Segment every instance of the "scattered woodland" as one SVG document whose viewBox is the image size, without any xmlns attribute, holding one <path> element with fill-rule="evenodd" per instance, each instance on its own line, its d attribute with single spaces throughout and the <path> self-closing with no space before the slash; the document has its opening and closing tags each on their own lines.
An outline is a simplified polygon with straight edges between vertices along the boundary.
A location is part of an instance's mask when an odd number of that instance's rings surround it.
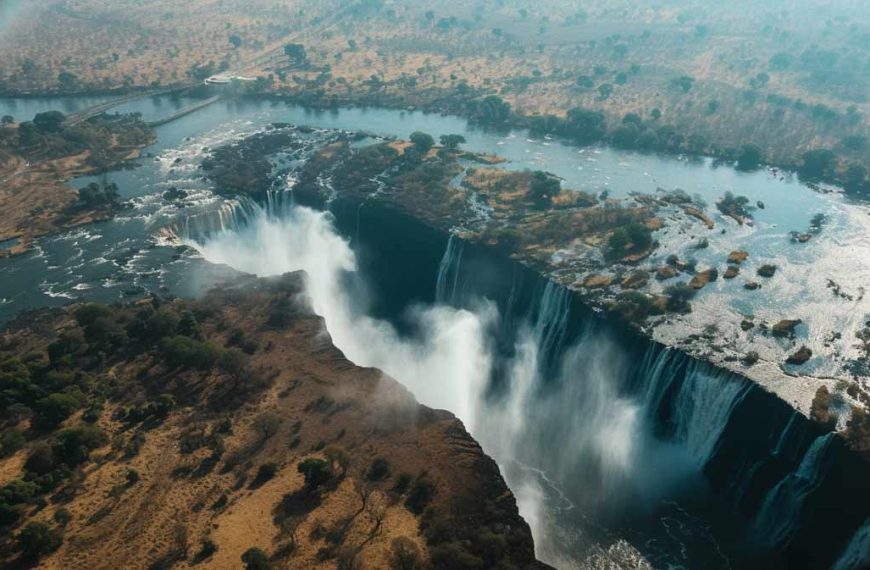
<svg viewBox="0 0 870 570">
<path fill-rule="evenodd" d="M 104 91 L 193 84 L 219 72 L 257 77 L 254 90 L 293 97 L 314 105 L 382 104 L 459 112 L 494 125 L 511 123 L 562 136 L 569 130 L 581 144 L 606 140 L 620 146 L 644 150 L 706 154 L 747 164 L 767 163 L 800 170 L 819 180 L 835 181 L 860 194 L 867 191 L 870 42 L 870 19 L 861 1 L 792 3 L 743 0 L 712 6 L 693 0 L 666 0 L 650 6 L 633 2 L 545 0 L 532 4 L 515 0 L 479 0 L 459 5 L 443 1 L 422 3 L 405 0 L 357 0 L 353 2 L 279 2 L 272 0 L 173 3 L 168 1 L 51 0 L 19 11 L 14 28 L 0 35 L 0 51 L 6 64 L 0 72 L 0 90 L 8 93 Z M 583 133 L 558 127 L 560 121 L 572 122 L 572 109 Z"/>
</svg>

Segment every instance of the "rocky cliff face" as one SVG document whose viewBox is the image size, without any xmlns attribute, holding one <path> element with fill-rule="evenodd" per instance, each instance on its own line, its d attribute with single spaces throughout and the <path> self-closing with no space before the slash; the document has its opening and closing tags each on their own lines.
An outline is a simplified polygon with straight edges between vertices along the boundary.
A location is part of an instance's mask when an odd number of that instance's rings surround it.
<svg viewBox="0 0 870 570">
<path fill-rule="evenodd" d="M 322 322 L 308 307 L 301 273 L 268 280 L 243 279 L 196 302 L 143 302 L 133 306 L 84 306 L 23 316 L 3 332 L 1 358 L 6 405 L 17 411 L 4 421 L 0 478 L 4 535 L 1 552 L 5 563 L 55 568 L 126 568 L 240 567 L 243 558 L 266 557 L 274 568 L 357 567 L 537 567 L 531 535 L 497 467 L 452 414 L 420 406 L 403 387 L 377 370 L 358 368 L 333 346 Z"/>
</svg>

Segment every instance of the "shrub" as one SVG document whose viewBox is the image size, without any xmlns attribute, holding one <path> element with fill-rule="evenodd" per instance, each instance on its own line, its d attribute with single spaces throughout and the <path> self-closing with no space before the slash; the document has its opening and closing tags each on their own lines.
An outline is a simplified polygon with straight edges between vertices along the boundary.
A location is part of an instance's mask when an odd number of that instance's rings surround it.
<svg viewBox="0 0 870 570">
<path fill-rule="evenodd" d="M 419 479 L 414 484 L 405 502 L 405 507 L 413 513 L 417 515 L 421 514 L 425 509 L 435 494 L 435 487 L 433 483 L 424 479 Z"/>
<path fill-rule="evenodd" d="M 0 502 L 0 529 L 12 526 L 18 523 L 23 515 L 24 507 L 20 505 L 11 505 L 4 502 Z"/>
<path fill-rule="evenodd" d="M 176 333 L 179 335 L 189 337 L 197 340 L 201 340 L 201 332 L 199 324 L 194 314 L 190 311 L 184 311 L 182 314 L 177 326 Z"/>
<path fill-rule="evenodd" d="M 331 476 L 328 464 L 322 460 L 313 458 L 309 458 L 301 462 L 296 466 L 299 473 L 303 474 L 306 489 L 313 490 L 327 482 Z"/>
<path fill-rule="evenodd" d="M 23 434 L 18 429 L 12 428 L 3 432 L 0 436 L 0 458 L 5 458 L 11 456 L 25 446 L 26 440 Z"/>
<path fill-rule="evenodd" d="M 99 447 L 105 443 L 105 436 L 98 427 L 90 425 L 82 425 L 62 430 L 58 435 L 52 447 L 52 454 L 56 461 L 63 463 L 70 467 L 78 465 L 87 460 L 90 451 Z"/>
<path fill-rule="evenodd" d="M 171 365 L 206 370 L 210 369 L 217 363 L 221 350 L 207 342 L 202 342 L 186 336 L 175 336 L 163 340 L 162 346 L 166 359 Z"/>
<path fill-rule="evenodd" d="M 72 514 L 65 508 L 60 508 L 53 514 L 53 519 L 58 525 L 62 527 L 67 525 L 72 519 Z"/>
<path fill-rule="evenodd" d="M 253 420 L 252 427 L 257 434 L 261 441 L 267 440 L 277 433 L 282 423 L 279 415 L 273 411 L 264 411 Z"/>
<path fill-rule="evenodd" d="M 210 539 L 204 539 L 200 551 L 196 554 L 195 559 L 197 561 L 203 561 L 211 557 L 218 549 L 216 544 Z"/>
<path fill-rule="evenodd" d="M 62 540 L 60 534 L 56 531 L 50 528 L 47 524 L 39 522 L 31 522 L 26 525 L 18 535 L 17 540 L 17 545 L 24 558 L 32 560 L 37 560 L 41 557 L 54 551 L 60 546 Z"/>
<path fill-rule="evenodd" d="M 410 135 L 410 140 L 414 145 L 415 149 L 419 151 L 422 155 L 426 153 L 434 146 L 435 142 L 432 136 L 426 133 L 416 131 Z"/>
<path fill-rule="evenodd" d="M 646 225 L 638 222 L 632 222 L 624 227 L 618 228 L 612 233 L 608 240 L 607 249 L 607 256 L 613 258 L 619 258 L 627 254 L 646 250 L 652 243 L 652 233 Z"/>
<path fill-rule="evenodd" d="M 272 566 L 267 554 L 259 548 L 250 548 L 242 554 L 241 559 L 246 570 L 271 570 Z"/>
<path fill-rule="evenodd" d="M 140 473 L 136 470 L 131 468 L 126 471 L 125 477 L 125 482 L 128 487 L 132 486 L 139 482 L 140 478 Z"/>
<path fill-rule="evenodd" d="M 390 470 L 388 461 L 382 457 L 377 457 L 372 463 L 366 473 L 366 478 L 370 481 L 376 482 L 377 481 L 382 481 L 388 477 Z"/>
<path fill-rule="evenodd" d="M 675 312 L 687 313 L 691 311 L 691 306 L 689 302 L 695 295 L 697 291 L 685 283 L 679 283 L 665 288 L 664 293 L 667 297 L 667 301 L 666 305 L 668 310 Z"/>
<path fill-rule="evenodd" d="M 36 417 L 35 418 L 35 423 L 38 428 L 46 430 L 51 430 L 55 428 L 72 415 L 80 406 L 80 401 L 75 397 L 69 394 L 63 393 L 54 393 L 38 401 L 35 406 Z"/>
<path fill-rule="evenodd" d="M 260 465 L 255 478 L 252 483 L 252 487 L 257 487 L 274 478 L 278 471 L 278 465 L 273 462 L 267 462 Z"/>
<path fill-rule="evenodd" d="M 759 167 L 763 159 L 762 151 L 761 148 L 753 144 L 747 144 L 742 147 L 740 155 L 738 159 L 738 168 L 742 170 L 753 170 Z"/>
</svg>

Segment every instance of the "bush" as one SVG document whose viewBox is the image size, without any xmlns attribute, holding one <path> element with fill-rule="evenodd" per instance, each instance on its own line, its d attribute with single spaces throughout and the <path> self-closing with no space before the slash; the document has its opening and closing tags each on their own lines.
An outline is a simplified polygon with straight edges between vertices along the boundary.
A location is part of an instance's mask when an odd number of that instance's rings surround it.
<svg viewBox="0 0 870 570">
<path fill-rule="evenodd" d="M 177 326 L 176 333 L 177 335 L 189 337 L 200 341 L 202 337 L 199 324 L 194 314 L 190 311 L 184 311 L 182 314 Z"/>
<path fill-rule="evenodd" d="M 0 529 L 10 527 L 18 523 L 23 515 L 24 511 L 24 507 L 20 505 L 11 505 L 4 502 L 0 502 Z"/>
<path fill-rule="evenodd" d="M 217 546 L 213 541 L 209 539 L 204 539 L 200 551 L 196 554 L 195 559 L 197 561 L 203 561 L 211 557 L 218 550 Z"/>
<path fill-rule="evenodd" d="M 685 283 L 679 283 L 665 288 L 664 293 L 667 297 L 667 301 L 666 305 L 668 310 L 675 312 L 686 313 L 691 312 L 691 306 L 689 302 L 696 294 L 696 290 Z"/>
<path fill-rule="evenodd" d="M 56 462 L 64 463 L 71 468 L 84 462 L 88 459 L 90 451 L 99 447 L 105 443 L 105 436 L 98 427 L 90 425 L 83 425 L 63 430 L 59 433 L 52 447 L 52 453 Z"/>
<path fill-rule="evenodd" d="M 271 570 L 272 566 L 268 556 L 265 552 L 258 548 L 250 548 L 242 554 L 241 559 L 246 570 Z"/>
<path fill-rule="evenodd" d="M 410 135 L 410 140 L 414 145 L 415 149 L 422 154 L 425 154 L 434 146 L 435 142 L 432 136 L 426 133 L 416 131 Z"/>
<path fill-rule="evenodd" d="M 818 149 L 805 152 L 802 156 L 802 163 L 798 171 L 801 177 L 813 180 L 826 178 L 830 176 L 836 164 L 836 156 L 831 150 L 825 149 Z"/>
<path fill-rule="evenodd" d="M 27 503 L 39 494 L 39 487 L 35 483 L 18 479 L 9 482 L 0 489 L 0 502 L 12 505 Z"/>
<path fill-rule="evenodd" d="M 81 405 L 79 400 L 75 397 L 69 394 L 63 393 L 54 393 L 38 401 L 35 406 L 35 410 L 36 414 L 35 421 L 36 426 L 40 429 L 47 430 L 51 430 L 55 428 L 72 415 Z"/>
<path fill-rule="evenodd" d="M 186 336 L 176 336 L 162 340 L 162 346 L 167 362 L 174 366 L 180 366 L 202 370 L 209 370 L 216 364 L 220 356 L 221 352 L 218 348 L 206 342 L 202 342 Z"/>
<path fill-rule="evenodd" d="M 738 168 L 742 170 L 752 170 L 757 169 L 763 160 L 762 151 L 757 145 L 751 144 L 747 144 L 742 147 L 740 155 L 738 159 Z"/>
<path fill-rule="evenodd" d="M 297 466 L 297 471 L 304 475 L 305 486 L 307 490 L 314 490 L 328 481 L 331 476 L 328 464 L 324 461 L 319 459 L 310 458 L 300 462 Z"/>
<path fill-rule="evenodd" d="M 607 256 L 613 258 L 619 258 L 631 253 L 645 251 L 652 243 L 652 233 L 646 225 L 638 222 L 632 222 L 624 227 L 618 228 L 613 232 L 608 240 L 607 249 Z"/>
<path fill-rule="evenodd" d="M 31 522 L 24 527 L 17 537 L 17 545 L 24 558 L 32 560 L 36 560 L 45 555 L 55 551 L 60 546 L 62 539 L 60 533 L 50 528 L 47 524 L 39 522 Z"/>
<path fill-rule="evenodd" d="M 25 446 L 26 440 L 23 434 L 18 429 L 12 428 L 3 432 L 0 436 L 0 458 L 5 458 L 11 456 Z"/>
<path fill-rule="evenodd" d="M 257 487 L 262 485 L 268 481 L 274 478 L 278 471 L 278 465 L 273 462 L 266 462 L 259 467 L 255 478 L 252 483 L 251 487 Z"/>
<path fill-rule="evenodd" d="M 435 494 L 435 487 L 433 483 L 424 479 L 419 479 L 414 484 L 405 502 L 405 507 L 413 513 L 419 515 L 424 511 Z"/>
<path fill-rule="evenodd" d="M 366 474 L 366 478 L 370 481 L 376 482 L 386 479 L 389 475 L 390 469 L 388 461 L 382 457 L 378 457 L 373 461 Z"/>
<path fill-rule="evenodd" d="M 131 468 L 126 471 L 125 478 L 126 486 L 130 487 L 138 483 L 140 479 L 140 475 L 138 471 Z"/>
<path fill-rule="evenodd" d="M 65 508 L 60 508 L 53 514 L 53 519 L 59 526 L 63 527 L 67 525 L 72 519 L 72 514 Z"/>
</svg>

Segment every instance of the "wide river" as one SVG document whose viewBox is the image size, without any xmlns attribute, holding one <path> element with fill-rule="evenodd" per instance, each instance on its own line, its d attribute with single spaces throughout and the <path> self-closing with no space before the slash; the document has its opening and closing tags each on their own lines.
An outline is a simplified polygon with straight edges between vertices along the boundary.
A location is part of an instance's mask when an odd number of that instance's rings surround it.
<svg viewBox="0 0 870 570">
<path fill-rule="evenodd" d="M 823 192 L 810 188 L 791 175 L 765 170 L 747 173 L 704 159 L 655 156 L 600 147 L 578 148 L 518 131 L 500 135 L 478 129 L 459 117 L 375 108 L 314 111 L 293 104 L 268 99 L 219 102 L 158 128 L 158 140 L 144 151 L 137 168 L 111 173 L 100 179 L 117 183 L 129 207 L 112 220 L 38 239 L 31 253 L 0 262 L 0 324 L 24 309 L 61 305 L 82 300 L 113 302 L 155 291 L 183 296 L 197 296 L 233 271 L 225 266 L 209 263 L 199 252 L 167 245 L 156 236 L 158 229 L 208 208 L 218 208 L 223 201 L 212 194 L 197 166 L 209 149 L 277 122 L 320 128 L 367 132 L 390 137 L 405 137 L 417 130 L 435 135 L 463 134 L 469 150 L 500 155 L 508 160 L 504 168 L 547 170 L 563 178 L 565 187 L 620 197 L 680 188 L 707 205 L 718 227 L 714 233 L 697 224 L 676 223 L 656 236 L 662 244 L 660 258 L 670 253 L 696 259 L 700 265 L 720 266 L 731 249 L 747 249 L 755 260 L 771 262 L 782 268 L 777 277 L 751 298 L 738 283 L 720 281 L 704 289 L 695 301 L 695 314 L 660 334 L 677 336 L 717 322 L 726 336 L 745 314 L 768 320 L 800 317 L 806 324 L 797 334 L 818 356 L 807 367 L 820 375 L 837 372 L 836 359 L 854 355 L 854 334 L 870 312 L 862 287 L 870 281 L 870 208 L 851 202 L 839 192 Z M 662 566 L 729 568 L 713 536 L 677 539 L 687 525 L 676 506 L 659 539 L 675 539 L 678 545 L 663 549 L 673 553 L 690 547 L 698 551 L 682 561 L 679 554 L 662 556 Z M 24 121 L 40 111 L 55 109 L 70 112 L 102 101 L 101 97 L 50 99 L 0 99 L 0 113 Z M 116 111 L 141 113 L 146 120 L 158 120 L 191 103 L 189 99 L 160 96 L 125 104 Z M 747 196 L 755 208 L 753 225 L 740 225 L 718 214 L 712 205 L 728 191 Z M 817 214 L 826 216 L 822 232 L 807 244 L 794 244 L 788 235 L 793 231 L 805 232 Z M 171 186 L 190 192 L 185 202 L 168 203 L 161 195 Z M 831 294 L 832 280 L 847 297 Z M 92 180 L 86 178 L 71 182 L 77 188 Z M 707 248 L 695 247 L 702 237 L 707 239 Z"/>
</svg>

